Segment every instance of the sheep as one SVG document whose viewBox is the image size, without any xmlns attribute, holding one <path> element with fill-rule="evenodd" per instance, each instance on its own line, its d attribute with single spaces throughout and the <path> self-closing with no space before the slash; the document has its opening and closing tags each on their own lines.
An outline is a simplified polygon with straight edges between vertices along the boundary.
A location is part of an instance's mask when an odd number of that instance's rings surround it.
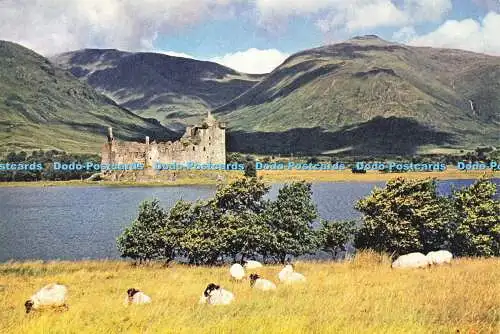
<svg viewBox="0 0 500 334">
<path fill-rule="evenodd" d="M 257 274 L 251 274 L 250 277 L 250 283 L 251 287 L 264 291 L 275 290 L 277 289 L 276 285 L 272 282 L 268 280 L 262 278 Z"/>
<path fill-rule="evenodd" d="M 230 267 L 230 274 L 233 280 L 240 281 L 245 277 L 245 272 L 244 268 L 240 264 L 236 263 Z"/>
<path fill-rule="evenodd" d="M 124 302 L 125 305 L 136 304 L 147 304 L 151 303 L 151 298 L 139 290 L 134 288 L 131 288 L 127 290 L 127 295 Z"/>
<path fill-rule="evenodd" d="M 430 263 L 428 258 L 423 254 L 418 252 L 413 252 L 415 253 L 411 253 L 404 255 L 400 256 L 392 263 L 391 268 L 424 268 L 430 266 L 431 263 Z"/>
<path fill-rule="evenodd" d="M 235 300 L 234 294 L 229 291 L 222 288 L 220 286 L 213 283 L 210 283 L 206 288 L 203 294 L 200 299 L 199 304 L 220 305 L 228 305 Z"/>
<path fill-rule="evenodd" d="M 431 264 L 437 265 L 444 264 L 451 264 L 451 261 L 453 257 L 452 253 L 446 250 L 441 250 L 437 251 L 433 251 L 429 252 L 426 256 Z"/>
<path fill-rule="evenodd" d="M 45 307 L 64 307 L 66 310 L 68 307 L 66 303 L 68 291 L 68 289 L 63 285 L 55 283 L 47 285 L 42 288 L 28 300 L 23 304 L 25 305 L 26 313 L 30 313 L 31 310 L 36 310 Z"/>
<path fill-rule="evenodd" d="M 260 262 L 252 260 L 245 260 L 244 263 L 244 267 L 247 269 L 254 269 L 263 267 L 263 266 Z"/>
<path fill-rule="evenodd" d="M 289 284 L 294 283 L 304 282 L 307 280 L 306 279 L 302 274 L 295 272 L 292 264 L 289 264 L 285 266 L 285 267 L 278 275 L 279 280 L 283 283 Z"/>
</svg>

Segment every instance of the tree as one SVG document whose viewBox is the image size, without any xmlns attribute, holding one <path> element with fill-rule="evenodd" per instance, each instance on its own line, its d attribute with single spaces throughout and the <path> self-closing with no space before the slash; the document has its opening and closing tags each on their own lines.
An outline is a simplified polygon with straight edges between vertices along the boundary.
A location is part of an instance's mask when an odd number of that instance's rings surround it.
<svg viewBox="0 0 500 334">
<path fill-rule="evenodd" d="M 122 257 L 129 257 L 140 262 L 156 259 L 164 259 L 171 260 L 170 255 L 164 251 L 166 248 L 164 236 L 161 234 L 167 225 L 167 216 L 163 209 L 161 208 L 157 199 L 150 201 L 145 201 L 141 203 L 137 219 L 117 238 L 117 247 L 120 252 Z"/>
<path fill-rule="evenodd" d="M 447 198 L 439 197 L 436 190 L 436 181 L 431 179 L 421 180 L 414 180 L 399 178 L 389 181 L 384 189 L 375 188 L 370 195 L 356 203 L 355 208 L 362 212 L 364 221 L 362 226 L 355 235 L 355 248 L 369 248 L 381 252 L 393 253 L 397 255 L 412 252 L 426 252 L 446 247 L 450 237 L 451 231 L 450 221 L 452 220 L 451 203 Z"/>
<path fill-rule="evenodd" d="M 193 204 L 189 211 L 190 218 L 186 229 L 179 242 L 182 253 L 186 256 L 191 264 L 214 264 L 221 259 L 228 248 L 230 242 L 223 224 L 221 224 L 220 215 L 217 209 L 214 205 L 214 200 L 209 201 L 199 201 Z"/>
<path fill-rule="evenodd" d="M 226 237 L 228 241 L 227 245 L 226 254 L 236 260 L 236 256 L 240 253 L 242 261 L 246 257 L 256 254 L 260 248 L 264 237 L 269 233 L 261 214 L 269 202 L 262 198 L 271 188 L 263 182 L 261 178 L 243 178 L 225 186 L 220 186 L 215 195 L 213 205 L 218 211 L 219 223 L 218 228 Z"/>
<path fill-rule="evenodd" d="M 269 224 L 270 232 L 270 237 L 265 242 L 265 248 L 268 253 L 277 258 L 278 262 L 285 263 L 287 255 L 299 256 L 304 254 L 311 253 L 316 250 L 317 242 L 316 235 L 313 229 L 312 224 L 317 217 L 317 210 L 312 199 L 311 184 L 303 182 L 297 182 L 290 184 L 286 184 L 279 192 L 277 199 L 269 204 L 264 215 L 265 221 Z"/>
<path fill-rule="evenodd" d="M 256 166 L 256 162 L 254 158 L 252 156 L 248 155 L 247 154 L 244 164 L 244 173 L 245 177 L 256 177 L 257 175 Z"/>
<path fill-rule="evenodd" d="M 321 220 L 321 226 L 318 231 L 318 235 L 319 245 L 322 250 L 331 253 L 333 259 L 337 258 L 339 251 L 346 251 L 345 246 L 353 237 L 356 229 L 355 226 L 355 221 L 331 221 Z"/>
<path fill-rule="evenodd" d="M 456 214 L 456 227 L 453 238 L 452 249 L 455 254 L 463 256 L 500 256 L 500 201 L 495 200 L 496 189 L 496 185 L 485 178 L 481 178 L 472 185 L 464 188 L 453 193 L 453 203 Z"/>
<path fill-rule="evenodd" d="M 215 205 L 224 213 L 228 211 L 241 212 L 249 210 L 258 213 L 262 212 L 266 203 L 263 199 L 263 196 L 269 191 L 270 187 L 263 182 L 261 178 L 245 178 L 239 179 L 228 185 L 219 185 L 214 199 L 215 201 Z"/>
</svg>

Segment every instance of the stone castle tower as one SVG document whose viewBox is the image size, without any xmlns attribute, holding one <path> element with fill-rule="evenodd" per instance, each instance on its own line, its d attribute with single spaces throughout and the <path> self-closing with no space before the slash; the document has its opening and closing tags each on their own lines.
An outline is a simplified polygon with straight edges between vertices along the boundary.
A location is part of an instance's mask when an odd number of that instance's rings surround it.
<svg viewBox="0 0 500 334">
<path fill-rule="evenodd" d="M 166 163 L 185 163 L 189 162 L 200 163 L 226 164 L 226 148 L 225 135 L 226 123 L 218 122 L 209 111 L 207 116 L 203 121 L 201 125 L 192 126 L 188 126 L 183 136 L 180 140 L 173 142 L 150 142 L 150 138 L 146 136 L 145 143 L 131 142 L 119 142 L 113 137 L 112 128 L 109 128 L 107 143 L 102 146 L 101 164 L 120 164 L 143 163 L 146 168 L 153 166 L 155 162 Z"/>
</svg>

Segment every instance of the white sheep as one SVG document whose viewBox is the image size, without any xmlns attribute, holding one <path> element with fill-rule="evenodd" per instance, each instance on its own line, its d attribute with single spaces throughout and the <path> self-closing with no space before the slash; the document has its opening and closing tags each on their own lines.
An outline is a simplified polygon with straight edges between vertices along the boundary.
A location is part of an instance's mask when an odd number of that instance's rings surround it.
<svg viewBox="0 0 500 334">
<path fill-rule="evenodd" d="M 127 295 L 124 302 L 125 305 L 136 304 L 148 304 L 152 302 L 151 298 L 139 290 L 134 288 L 131 288 L 127 290 Z"/>
<path fill-rule="evenodd" d="M 251 287 L 264 291 L 275 290 L 277 289 L 276 285 L 272 282 L 266 279 L 261 278 L 258 274 L 251 274 L 250 277 L 250 283 Z"/>
<path fill-rule="evenodd" d="M 240 264 L 236 263 L 230 267 L 230 274 L 233 280 L 240 281 L 245 277 L 245 272 L 244 268 Z"/>
<path fill-rule="evenodd" d="M 254 269 L 263 267 L 263 266 L 260 262 L 253 260 L 245 260 L 244 263 L 244 267 L 247 269 Z"/>
<path fill-rule="evenodd" d="M 66 302 L 67 298 L 68 290 L 64 285 L 54 283 L 45 286 L 41 289 L 28 300 L 25 303 L 26 313 L 28 313 L 32 310 L 36 310 L 45 307 L 63 307 L 67 308 Z"/>
<path fill-rule="evenodd" d="M 213 283 L 210 283 L 205 290 L 199 301 L 200 304 L 219 305 L 228 305 L 235 300 L 234 294 L 229 291 L 222 288 L 220 286 Z"/>
<path fill-rule="evenodd" d="M 436 251 L 433 251 L 429 252 L 426 256 L 431 264 L 435 265 L 446 264 L 451 264 L 451 261 L 453 257 L 452 253 L 446 250 L 440 250 Z"/>
<path fill-rule="evenodd" d="M 399 256 L 396 260 L 392 263 L 391 268 L 424 268 L 430 266 L 430 263 L 428 258 L 423 254 L 418 252 L 413 252 L 415 253 L 411 253 L 404 255 Z"/>
<path fill-rule="evenodd" d="M 285 267 L 278 275 L 279 280 L 283 283 L 289 284 L 294 283 L 296 283 L 305 282 L 306 280 L 305 276 L 301 274 L 294 271 L 293 265 L 289 264 L 285 266 Z"/>
</svg>

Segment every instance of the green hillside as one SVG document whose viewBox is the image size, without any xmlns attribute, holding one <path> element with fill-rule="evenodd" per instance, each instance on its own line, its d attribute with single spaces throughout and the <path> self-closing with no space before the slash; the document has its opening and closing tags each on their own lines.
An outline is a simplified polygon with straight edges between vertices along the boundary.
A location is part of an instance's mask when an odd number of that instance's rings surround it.
<svg viewBox="0 0 500 334">
<path fill-rule="evenodd" d="M 304 51 L 293 55 L 258 84 L 231 102 L 214 110 L 215 115 L 227 121 L 230 126 L 233 150 L 264 152 L 320 152 L 383 153 L 409 154 L 438 147 L 451 148 L 474 147 L 478 145 L 498 145 L 500 141 L 500 58 L 458 50 L 412 47 L 388 42 L 371 35 L 352 39 L 346 42 Z"/>
<path fill-rule="evenodd" d="M 15 43 L 0 41 L 0 156 L 11 150 L 56 149 L 73 152 L 98 153 L 106 139 L 107 127 L 112 125 L 115 137 L 126 140 L 142 140 L 147 134 L 153 138 L 170 139 L 177 135 L 163 127 L 155 120 L 144 119 L 121 107 L 108 98 L 98 93 L 90 86 L 81 82 L 68 72 L 53 66 L 48 60 L 34 52 Z"/>
<path fill-rule="evenodd" d="M 155 53 L 133 53 L 110 49 L 86 49 L 65 53 L 54 57 L 50 60 L 61 67 L 66 69 L 121 105 L 141 116 L 154 118 L 176 130 L 180 130 L 187 124 L 193 124 L 198 122 L 205 116 L 207 111 L 230 101 L 250 88 L 260 80 L 263 76 L 243 74 L 218 64 L 210 62 L 176 57 Z"/>
</svg>

